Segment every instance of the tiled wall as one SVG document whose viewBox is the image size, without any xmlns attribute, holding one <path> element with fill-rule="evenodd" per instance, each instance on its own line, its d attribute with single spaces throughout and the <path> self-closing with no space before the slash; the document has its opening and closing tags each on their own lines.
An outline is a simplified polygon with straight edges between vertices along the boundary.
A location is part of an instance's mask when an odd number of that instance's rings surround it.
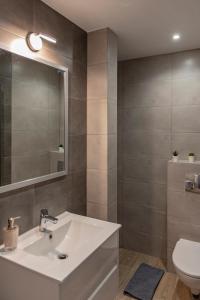
<svg viewBox="0 0 200 300">
<path fill-rule="evenodd" d="M 199 216 L 200 206 L 200 194 L 185 192 L 184 187 L 184 181 L 194 175 L 200 173 L 200 164 L 180 162 L 178 163 L 168 162 L 168 179 L 167 202 L 167 263 L 169 271 L 174 271 L 172 260 L 172 253 L 176 243 L 180 238 L 183 238 L 195 241 L 200 242 L 200 236 L 199 232 L 200 226 L 200 220 Z"/>
<path fill-rule="evenodd" d="M 200 87 L 199 83 L 200 77 L 200 49 L 173 54 L 126 61 L 120 63 L 119 68 L 118 129 L 118 195 L 119 221 L 123 224 L 122 243 L 124 247 L 166 258 L 166 220 L 167 204 L 166 200 L 167 182 L 167 162 L 173 150 L 179 151 L 182 158 L 186 158 L 188 152 L 195 152 L 200 159 Z"/>
<path fill-rule="evenodd" d="M 2 0 L 0 12 L 0 36 L 1 42 L 8 46 L 20 37 L 25 37 L 28 31 L 42 32 L 54 36 L 58 41 L 56 45 L 46 42 L 44 44 L 44 49 L 40 52 L 42 56 L 52 61 L 63 65 L 69 68 L 70 75 L 69 94 L 69 175 L 60 179 L 47 182 L 16 191 L 0 195 L 0 229 L 6 222 L 8 216 L 12 216 L 21 215 L 20 226 L 22 232 L 27 230 L 35 225 L 39 223 L 39 212 L 40 208 L 45 207 L 49 208 L 49 212 L 54 215 L 67 210 L 83 214 L 86 214 L 86 88 L 87 34 L 78 27 L 51 9 L 39 0 L 9 0 L 11 1 Z M 3 236 L 0 233 L 0 242 Z"/>
<path fill-rule="evenodd" d="M 88 216 L 116 222 L 117 220 L 117 38 L 113 32 L 109 29 L 103 29 L 88 33 L 88 70 L 87 93 L 87 212 Z"/>
</svg>

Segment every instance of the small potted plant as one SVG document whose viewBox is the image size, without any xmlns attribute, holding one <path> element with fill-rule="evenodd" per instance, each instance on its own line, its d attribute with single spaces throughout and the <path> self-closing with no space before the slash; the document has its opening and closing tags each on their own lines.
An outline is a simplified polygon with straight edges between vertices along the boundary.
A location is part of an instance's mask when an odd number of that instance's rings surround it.
<svg viewBox="0 0 200 300">
<path fill-rule="evenodd" d="M 64 152 L 64 148 L 62 144 L 60 144 L 58 148 L 59 148 L 59 152 Z"/>
<path fill-rule="evenodd" d="M 178 160 L 178 152 L 176 151 L 173 152 L 172 160 L 173 162 L 177 162 Z"/>
<path fill-rule="evenodd" d="M 192 163 L 193 162 L 195 161 L 195 154 L 193 153 L 189 153 L 188 156 L 188 161 Z"/>
</svg>

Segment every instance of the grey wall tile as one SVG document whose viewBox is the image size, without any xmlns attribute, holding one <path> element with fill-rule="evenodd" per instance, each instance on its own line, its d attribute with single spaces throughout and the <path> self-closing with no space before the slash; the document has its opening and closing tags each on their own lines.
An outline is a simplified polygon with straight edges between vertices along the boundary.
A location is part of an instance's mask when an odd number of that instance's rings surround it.
<svg viewBox="0 0 200 300">
<path fill-rule="evenodd" d="M 86 98 L 86 92 L 85 87 L 86 83 L 84 79 L 84 78 L 81 77 L 76 75 L 71 75 L 69 79 L 69 84 L 70 96 L 72 99 L 85 100 Z"/>
<path fill-rule="evenodd" d="M 124 227 L 139 233 L 147 234 L 153 237 L 157 237 L 164 238 L 166 237 L 166 225 L 167 221 L 166 217 L 166 213 L 164 213 L 158 212 L 149 207 L 142 206 L 138 205 L 133 206 L 131 202 L 127 202 L 125 203 L 126 209 L 126 211 L 124 211 Z"/>
<path fill-rule="evenodd" d="M 114 61 L 113 59 L 113 64 L 109 63 L 108 64 L 108 91 L 108 102 L 113 102 L 117 104 L 117 58 L 115 57 Z M 116 63 L 115 61 L 116 58 Z"/>
<path fill-rule="evenodd" d="M 138 59 L 136 65 L 136 82 L 155 81 L 167 80 L 171 80 L 172 76 L 171 58 L 170 55 L 163 55 L 165 56 L 160 55 L 162 56 L 157 56 L 144 58 Z"/>
<path fill-rule="evenodd" d="M 118 212 L 118 221 L 121 225 L 124 221 L 124 217 L 123 215 L 124 205 L 123 192 L 123 188 L 124 186 L 123 181 L 118 180 L 117 183 L 117 198 L 118 210 L 117 214 Z M 121 233 L 123 232 L 121 229 Z"/>
<path fill-rule="evenodd" d="M 108 142 L 108 150 L 107 154 L 108 160 L 108 169 L 117 169 L 117 135 L 115 134 L 110 134 L 107 136 Z"/>
<path fill-rule="evenodd" d="M 123 154 L 128 158 L 133 158 L 138 155 L 141 154 L 151 156 L 157 156 L 160 158 L 164 158 L 168 159 L 171 151 L 171 136 L 169 132 L 168 131 L 156 130 L 128 130 L 123 132 L 123 136 L 122 138 L 125 146 L 123 150 Z M 178 149 L 180 148 L 175 148 Z"/>
<path fill-rule="evenodd" d="M 125 121 L 123 125 L 125 131 L 130 130 L 158 130 L 156 129 L 163 130 L 170 130 L 170 119 L 171 121 L 170 108 L 168 107 L 138 107 L 136 108 L 132 108 L 124 109 L 124 117 L 123 117 Z"/>
<path fill-rule="evenodd" d="M 155 159 L 148 157 L 142 156 L 138 156 L 134 158 L 136 159 L 128 159 L 124 158 L 124 178 L 136 178 L 145 181 L 151 182 L 164 183 L 166 182 L 167 174 L 167 160 L 156 158 Z"/>
<path fill-rule="evenodd" d="M 167 270 L 172 273 L 176 273 L 175 270 L 172 260 L 172 256 L 174 249 L 175 248 L 172 248 L 168 247 L 167 250 Z"/>
<path fill-rule="evenodd" d="M 200 207 L 199 196 L 200 195 L 187 192 L 176 191 L 172 190 L 168 190 L 168 200 L 167 205 L 168 217 L 171 218 L 171 217 L 177 221 L 185 223 L 190 223 L 196 225 L 200 224 L 199 219 L 199 211 Z"/>
<path fill-rule="evenodd" d="M 145 253 L 154 256 L 164 258 L 166 257 L 166 239 L 159 238 L 144 234 L 138 233 L 137 231 L 131 230 L 124 230 L 123 237 L 124 244 L 123 245 L 125 248 L 134 250 L 135 251 Z M 130 238 L 133 237 L 135 238 Z"/>
<path fill-rule="evenodd" d="M 10 156 L 11 154 L 11 131 L 9 130 L 2 130 L 4 131 L 0 131 L 2 132 L 0 133 L 2 137 L 1 142 L 1 156 Z"/>
<path fill-rule="evenodd" d="M 70 99 L 69 102 L 69 134 L 72 135 L 82 135 L 86 134 L 86 101 L 77 100 L 73 99 Z"/>
<path fill-rule="evenodd" d="M 190 78 L 195 79 L 200 78 L 200 52 L 199 50 L 195 50 L 193 51 L 187 51 L 180 53 L 178 53 L 171 55 L 172 59 L 172 72 L 173 80 L 180 79 L 188 79 Z"/>
<path fill-rule="evenodd" d="M 18 35 L 23 36 L 28 32 L 33 30 L 33 12 L 34 0 L 26 1 L 27 0 L 11 1 L 2 0 L 1 2 L 0 19 L 0 26 L 1 26 L 10 32 L 11 32 Z"/>
<path fill-rule="evenodd" d="M 107 218 L 109 222 L 117 223 L 117 202 L 115 203 L 111 203 L 108 208 L 108 214 Z"/>
<path fill-rule="evenodd" d="M 166 106 L 171 104 L 171 94 L 172 90 L 171 85 L 172 85 L 171 81 L 161 81 L 159 82 L 149 82 L 133 84 L 134 83 L 125 83 L 123 97 L 123 107 L 145 106 Z"/>
<path fill-rule="evenodd" d="M 175 132 L 199 132 L 200 130 L 200 121 L 199 117 L 200 111 L 200 106 L 175 106 L 173 107 L 172 118 L 172 131 Z"/>
<path fill-rule="evenodd" d="M 86 67 L 87 65 L 87 33 L 78 27 L 74 24 L 73 29 L 73 60 L 79 62 Z"/>
<path fill-rule="evenodd" d="M 82 171 L 74 174 L 72 174 L 72 193 L 71 202 L 69 199 L 67 202 L 67 211 L 71 211 L 71 212 L 80 214 L 85 215 L 86 215 L 86 171 Z"/>
<path fill-rule="evenodd" d="M 11 117 L 11 106 L 7 105 L 3 106 L 1 106 L 0 116 L 0 120 L 1 128 L 7 131 L 11 131 L 11 124 L 12 126 Z"/>
<path fill-rule="evenodd" d="M 118 75 L 117 71 L 114 69 L 117 68 L 118 54 L 118 37 L 112 30 L 108 29 L 107 28 L 108 34 L 108 55 L 107 53 L 108 59 L 108 65 L 113 67 L 114 72 L 113 75 L 116 76 Z"/>
<path fill-rule="evenodd" d="M 172 102 L 174 106 L 185 105 L 200 105 L 200 95 L 199 78 L 187 78 L 185 79 L 177 79 L 172 81 Z"/>
<path fill-rule="evenodd" d="M 77 136 L 70 136 L 69 139 L 69 171 L 73 173 L 74 172 L 80 171 L 86 169 L 86 136 L 84 135 L 81 135 Z"/>
<path fill-rule="evenodd" d="M 196 225 L 192 223 L 179 222 L 176 218 L 169 217 L 168 219 L 167 230 L 169 234 L 168 239 L 168 248 L 169 246 L 173 250 L 178 240 L 182 238 L 185 239 L 192 240 L 198 242 L 200 242 L 199 229 L 200 231 L 200 224 L 198 225 Z"/>
<path fill-rule="evenodd" d="M 117 204 L 117 168 L 112 168 L 114 169 L 109 169 L 108 174 L 108 193 L 109 203 L 107 204 L 112 205 Z"/>
<path fill-rule="evenodd" d="M 12 58 L 11 53 L 10 53 L 1 49 L 0 66 L 0 77 L 1 75 L 0 81 L 2 85 L 3 82 L 6 83 L 6 79 L 7 79 L 9 83 L 12 78 L 12 66 L 11 61 L 12 63 Z"/>
<path fill-rule="evenodd" d="M 167 201 L 166 196 L 166 186 L 167 185 L 163 184 L 144 182 L 130 179 L 128 180 L 123 181 L 123 200 L 124 202 L 128 202 L 134 207 L 135 205 L 143 207 L 149 207 L 155 210 L 162 212 L 166 212 Z"/>
<path fill-rule="evenodd" d="M 117 114 L 117 107 L 116 103 L 110 101 L 108 104 L 108 133 L 111 134 L 117 134 L 117 125 L 118 121 Z"/>
</svg>

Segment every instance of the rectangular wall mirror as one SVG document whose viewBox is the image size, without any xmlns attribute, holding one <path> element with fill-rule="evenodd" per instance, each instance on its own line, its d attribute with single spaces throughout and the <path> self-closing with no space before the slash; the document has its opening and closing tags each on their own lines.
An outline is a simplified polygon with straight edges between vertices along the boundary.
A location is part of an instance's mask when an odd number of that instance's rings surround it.
<svg viewBox="0 0 200 300">
<path fill-rule="evenodd" d="M 67 174 L 67 112 L 68 76 L 67 69 L 63 67 L 58 67 L 54 65 L 31 59 L 0 49 L 0 192 L 3 192 Z"/>
</svg>

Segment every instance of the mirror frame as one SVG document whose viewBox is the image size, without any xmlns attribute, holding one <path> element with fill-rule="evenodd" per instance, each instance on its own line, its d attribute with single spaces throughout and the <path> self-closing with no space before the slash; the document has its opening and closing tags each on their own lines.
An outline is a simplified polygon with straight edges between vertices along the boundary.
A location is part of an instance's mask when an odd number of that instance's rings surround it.
<svg viewBox="0 0 200 300">
<path fill-rule="evenodd" d="M 65 169 L 62 171 L 57 172 L 48 174 L 18 182 L 9 184 L 8 185 L 0 186 L 0 194 L 32 185 L 43 182 L 53 179 L 65 176 L 68 174 L 68 149 L 69 145 L 68 140 L 68 90 L 69 81 L 68 68 L 47 60 L 36 55 L 35 56 L 29 55 L 24 55 L 23 53 L 19 53 L 19 51 L 14 51 L 9 47 L 5 46 L 4 44 L 0 43 L 0 47 L 1 49 L 16 55 L 18 55 L 28 59 L 31 60 L 41 63 L 59 70 L 63 72 L 64 94 L 64 101 L 65 105 L 64 114 L 64 140 L 65 138 L 64 147 L 65 151 L 64 156 L 65 165 Z"/>
</svg>

